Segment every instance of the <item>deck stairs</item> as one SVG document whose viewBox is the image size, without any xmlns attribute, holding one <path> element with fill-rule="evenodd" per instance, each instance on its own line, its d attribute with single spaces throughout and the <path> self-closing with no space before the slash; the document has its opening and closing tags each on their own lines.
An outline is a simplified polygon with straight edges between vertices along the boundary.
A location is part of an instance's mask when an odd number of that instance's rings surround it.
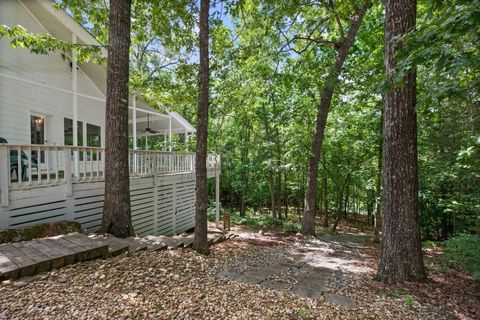
<svg viewBox="0 0 480 320">
<path fill-rule="evenodd" d="M 124 253 L 135 253 L 141 251 L 153 251 L 191 247 L 193 243 L 193 234 L 185 234 L 174 236 L 158 236 L 132 237 L 121 239 L 110 235 L 70 233 L 63 235 L 21 242 L 0 244 L 0 280 L 13 279 L 28 276 L 75 263 L 100 258 L 109 258 Z M 213 229 L 208 232 L 208 241 L 210 245 L 235 237 L 235 234 L 218 229 Z"/>
</svg>

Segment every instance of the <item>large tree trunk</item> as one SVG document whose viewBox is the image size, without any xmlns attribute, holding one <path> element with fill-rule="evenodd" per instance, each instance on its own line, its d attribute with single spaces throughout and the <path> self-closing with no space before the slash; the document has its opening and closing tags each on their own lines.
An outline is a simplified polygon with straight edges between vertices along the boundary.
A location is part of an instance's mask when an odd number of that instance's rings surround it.
<svg viewBox="0 0 480 320">
<path fill-rule="evenodd" d="M 131 217 L 129 181 L 128 152 L 128 99 L 129 61 L 131 0 L 112 1 L 110 5 L 109 20 L 109 42 L 107 72 L 107 88 L 105 124 L 105 196 L 102 221 L 102 230 L 118 237 L 128 237 L 134 235 Z"/>
<path fill-rule="evenodd" d="M 425 281 L 426 277 L 421 247 L 419 219 L 418 194 L 417 139 L 417 129 L 415 108 L 416 100 L 416 75 L 413 70 L 405 76 L 403 85 L 396 85 L 394 78 L 391 74 L 395 67 L 395 59 L 399 46 L 396 40 L 414 28 L 416 20 L 416 0 L 386 0 L 385 29 L 385 55 L 384 60 L 386 73 L 390 75 L 389 82 L 391 90 L 385 94 L 384 105 L 383 166 L 384 219 L 383 232 L 383 240 L 377 277 L 381 281 L 389 283 L 400 283 L 406 281 Z"/>
<path fill-rule="evenodd" d="M 379 151 L 377 169 L 377 175 L 375 193 L 375 197 L 374 230 L 374 242 L 380 242 L 380 231 L 382 227 L 381 204 L 381 196 L 382 174 L 382 154 L 383 142 L 382 144 L 383 138 L 383 107 L 381 113 L 380 136 Z"/>
<path fill-rule="evenodd" d="M 199 45 L 200 53 L 199 76 L 199 86 L 197 116 L 197 127 L 196 166 L 196 196 L 195 227 L 193 249 L 202 254 L 208 254 L 209 252 L 207 237 L 207 196 L 207 169 L 206 165 L 207 151 L 208 118 L 209 98 L 209 48 L 208 44 L 209 38 L 209 0 L 201 0 L 200 17 L 200 34 Z"/>
<path fill-rule="evenodd" d="M 350 28 L 348 34 L 339 47 L 337 57 L 323 88 L 316 121 L 315 130 L 311 146 L 312 152 L 310 157 L 307 182 L 308 186 L 304 201 L 305 207 L 301 231 L 302 234 L 315 235 L 315 222 L 317 181 L 318 173 L 318 167 L 327 119 L 335 87 L 340 73 L 347 56 L 348 51 L 352 44 L 356 36 L 366 11 L 372 4 L 368 3 L 359 8 L 354 17 Z"/>
</svg>

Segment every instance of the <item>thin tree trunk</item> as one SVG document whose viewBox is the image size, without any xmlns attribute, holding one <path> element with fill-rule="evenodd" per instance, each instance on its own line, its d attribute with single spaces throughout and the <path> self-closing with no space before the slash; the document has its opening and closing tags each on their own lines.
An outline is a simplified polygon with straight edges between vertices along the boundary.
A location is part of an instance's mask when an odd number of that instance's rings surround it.
<svg viewBox="0 0 480 320">
<path fill-rule="evenodd" d="M 348 224 L 348 215 L 347 213 L 349 205 L 350 190 L 350 186 L 348 185 L 346 189 L 345 203 L 344 208 L 344 217 L 347 224 Z"/>
<path fill-rule="evenodd" d="M 415 71 L 411 71 L 405 76 L 403 85 L 396 85 L 394 78 L 391 74 L 395 67 L 395 57 L 400 47 L 396 40 L 415 28 L 416 18 L 416 0 L 387 0 L 385 18 L 385 55 L 384 59 L 386 74 L 390 75 L 389 82 L 391 90 L 386 92 L 384 102 L 383 166 L 384 221 L 383 228 L 383 240 L 380 258 L 380 262 L 377 278 L 385 283 L 400 283 L 406 281 L 425 281 L 426 277 L 421 246 L 419 218 L 418 193 L 417 133 L 415 106 L 416 102 L 416 76 Z"/>
<path fill-rule="evenodd" d="M 276 205 L 275 189 L 274 176 L 272 168 L 268 168 L 268 176 L 270 197 L 270 201 L 272 216 L 273 218 L 277 218 Z M 271 140 L 270 130 L 267 117 L 267 113 L 264 107 L 263 111 L 264 115 L 264 120 L 263 118 L 264 123 L 265 135 L 265 141 L 268 145 L 269 144 Z M 274 158 L 273 157 L 273 153 L 269 151 L 270 155 L 270 159 Z"/>
<path fill-rule="evenodd" d="M 196 196 L 195 227 L 193 249 L 202 254 L 208 254 L 209 252 L 207 237 L 207 196 L 207 170 L 206 166 L 207 150 L 208 120 L 209 96 L 209 48 L 208 44 L 209 38 L 209 0 L 201 0 L 200 17 L 200 38 L 199 42 L 200 54 L 199 77 L 199 87 L 197 117 L 197 135 L 196 158 Z"/>
<path fill-rule="evenodd" d="M 287 181 L 287 170 L 285 170 L 284 173 L 284 207 L 285 205 L 284 210 L 285 219 L 289 218 L 288 217 L 288 198 Z"/>
<path fill-rule="evenodd" d="M 282 220 L 281 205 L 281 200 L 282 202 L 281 195 L 281 183 L 282 185 L 281 176 L 281 172 L 278 172 L 277 175 L 277 190 L 276 194 L 277 194 L 276 200 L 277 198 L 277 215 L 280 220 Z"/>
<path fill-rule="evenodd" d="M 102 230 L 115 236 L 124 238 L 135 235 L 132 224 L 130 202 L 130 188 L 128 160 L 128 99 L 129 61 L 131 0 L 115 1 L 110 2 L 109 23 L 109 42 L 107 72 L 107 88 L 105 124 L 105 196 L 102 220 Z"/>
<path fill-rule="evenodd" d="M 274 180 L 274 176 L 272 172 L 270 170 L 269 175 L 269 186 L 271 202 L 271 208 L 272 216 L 273 218 L 277 218 L 276 206 L 275 187 Z"/>
<path fill-rule="evenodd" d="M 248 171 L 248 167 L 246 166 L 242 171 L 243 184 L 242 187 L 241 191 L 240 208 L 240 216 L 244 217 L 246 214 L 246 193 L 248 186 L 248 177 L 249 179 Z M 250 125 L 247 125 L 245 129 L 246 131 L 244 142 L 244 144 L 242 154 L 242 162 L 244 166 L 248 160 L 249 149 L 250 129 Z"/>
<path fill-rule="evenodd" d="M 341 218 L 341 215 L 344 202 L 343 199 L 343 186 L 342 188 L 339 197 L 336 211 L 334 223 L 332 227 L 332 232 L 335 232 L 339 222 Z"/>
<path fill-rule="evenodd" d="M 353 43 L 359 29 L 365 12 L 372 5 L 369 2 L 357 10 L 347 36 L 341 44 L 338 50 L 338 54 L 335 62 L 325 83 L 321 96 L 321 100 L 319 105 L 314 134 L 311 147 L 312 151 L 309 162 L 307 185 L 308 185 L 305 197 L 305 208 L 301 231 L 302 234 L 315 235 L 315 223 L 317 179 L 318 175 L 318 167 L 327 119 L 335 87 L 340 73 L 347 56 L 348 51 Z"/>
</svg>

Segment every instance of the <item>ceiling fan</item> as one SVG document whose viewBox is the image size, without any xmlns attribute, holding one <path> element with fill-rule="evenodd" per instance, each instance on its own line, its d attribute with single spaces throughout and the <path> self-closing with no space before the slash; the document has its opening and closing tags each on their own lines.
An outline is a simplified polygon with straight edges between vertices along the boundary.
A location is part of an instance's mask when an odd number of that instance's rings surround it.
<svg viewBox="0 0 480 320">
<path fill-rule="evenodd" d="M 160 131 L 150 128 L 149 118 L 149 114 L 147 112 L 147 126 L 144 131 L 145 131 L 145 133 L 153 134 L 157 134 L 161 132 Z"/>
</svg>

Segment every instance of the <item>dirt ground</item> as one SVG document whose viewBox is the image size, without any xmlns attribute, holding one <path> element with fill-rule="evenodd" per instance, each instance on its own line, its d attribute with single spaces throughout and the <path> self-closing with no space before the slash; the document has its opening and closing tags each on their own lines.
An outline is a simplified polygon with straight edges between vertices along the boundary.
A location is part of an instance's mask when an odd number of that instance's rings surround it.
<svg viewBox="0 0 480 320">
<path fill-rule="evenodd" d="M 239 237 L 214 245 L 208 257 L 201 256 L 189 249 L 184 249 L 126 254 L 106 260 L 98 260 L 81 263 L 16 281 L 4 281 L 0 286 L 0 319 L 288 319 L 479 319 L 480 285 L 458 267 L 446 269 L 439 268 L 441 251 L 426 251 L 425 256 L 429 277 L 428 283 L 387 286 L 373 280 L 377 266 L 378 246 L 372 243 L 370 234 L 353 228 L 341 227 L 340 234 L 308 238 L 268 231 L 260 232 L 235 227 Z M 275 281 L 286 285 L 269 288 L 261 283 L 250 284 L 223 276 L 226 272 L 242 275 L 252 274 L 261 269 L 278 271 L 275 266 L 290 255 L 295 263 L 270 277 Z M 309 298 L 292 289 L 315 269 L 327 270 L 317 297 Z M 356 302 L 354 308 L 329 302 L 328 294 L 346 297 Z M 312 282 L 310 288 L 316 288 Z"/>
</svg>

